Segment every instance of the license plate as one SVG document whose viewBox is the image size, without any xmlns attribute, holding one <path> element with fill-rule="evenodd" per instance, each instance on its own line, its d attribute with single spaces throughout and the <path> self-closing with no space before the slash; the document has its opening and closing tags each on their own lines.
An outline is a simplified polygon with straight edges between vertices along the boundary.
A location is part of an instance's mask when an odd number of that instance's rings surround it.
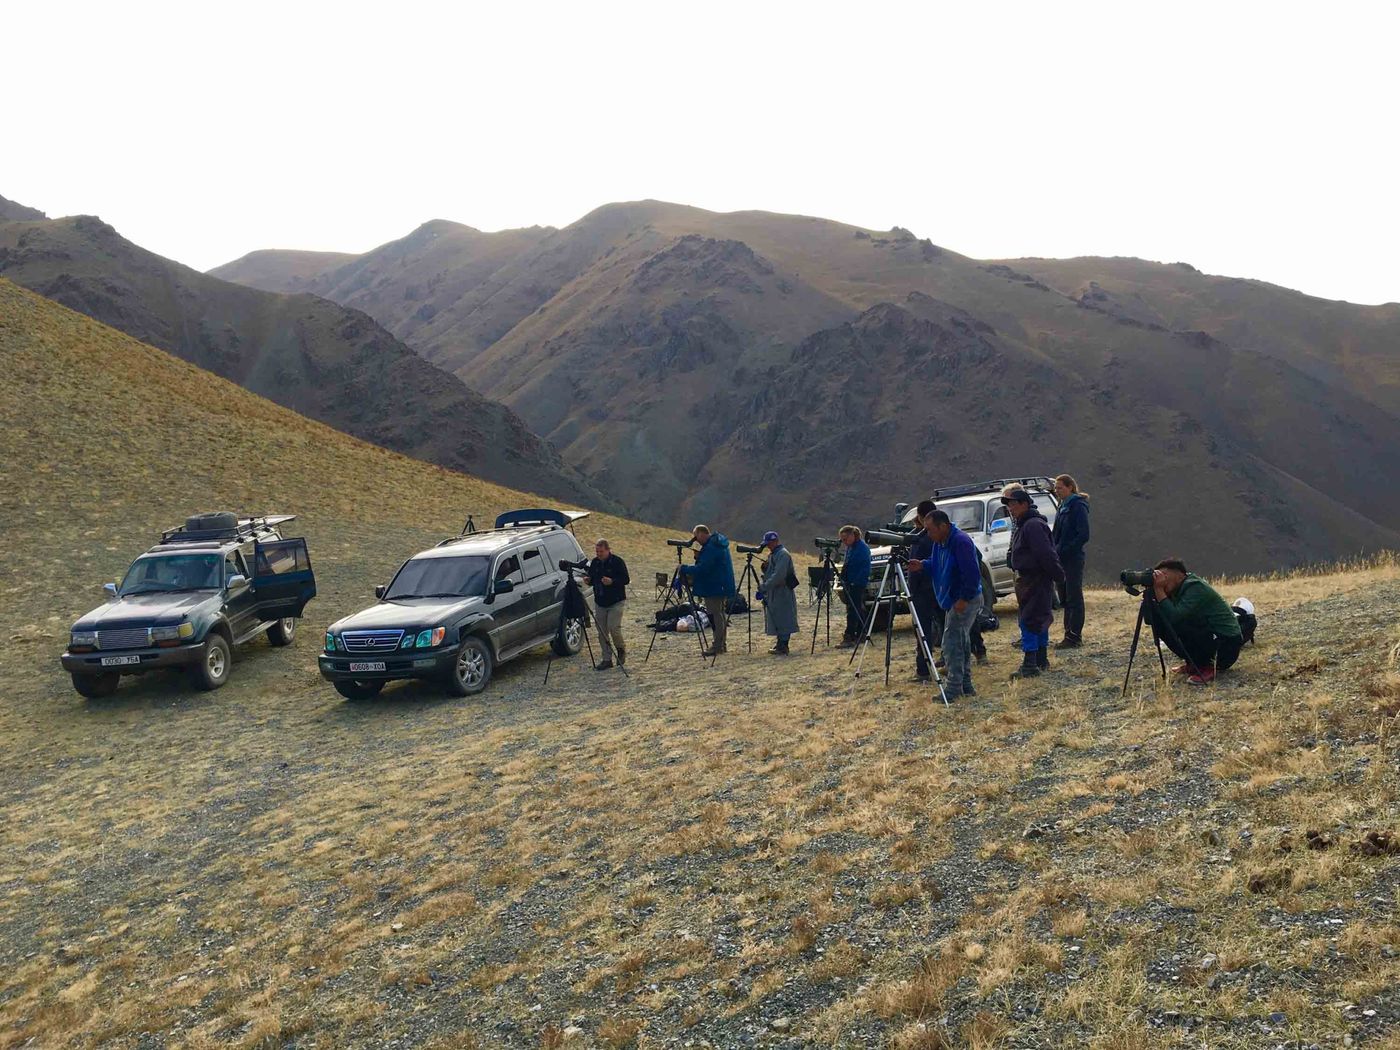
<svg viewBox="0 0 1400 1050">
<path fill-rule="evenodd" d="M 383 662 L 351 662 L 348 669 L 352 672 L 382 672 L 386 670 L 386 664 Z"/>
<path fill-rule="evenodd" d="M 139 665 L 141 657 L 134 655 L 122 656 L 103 657 L 100 664 L 105 667 L 118 666 Z"/>
</svg>

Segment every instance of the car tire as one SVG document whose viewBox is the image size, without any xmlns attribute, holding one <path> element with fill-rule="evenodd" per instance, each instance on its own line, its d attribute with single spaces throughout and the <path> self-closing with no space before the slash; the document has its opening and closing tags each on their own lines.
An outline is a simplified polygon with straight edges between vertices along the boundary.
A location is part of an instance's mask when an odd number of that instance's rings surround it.
<svg viewBox="0 0 1400 1050">
<path fill-rule="evenodd" d="M 74 688 L 82 697 L 90 699 L 104 698 L 112 695 L 117 691 L 121 675 L 117 672 L 108 672 L 97 674 L 81 674 L 75 673 L 71 675 Z"/>
<path fill-rule="evenodd" d="M 191 667 L 191 675 L 194 685 L 202 691 L 211 691 L 219 688 L 226 683 L 231 672 L 232 657 L 229 643 L 221 634 L 211 633 L 207 641 L 203 658 Z"/>
<path fill-rule="evenodd" d="M 267 631 L 267 636 L 271 645 L 275 647 L 284 647 L 292 644 L 295 636 L 297 620 L 292 617 L 287 617 L 272 622 Z"/>
<path fill-rule="evenodd" d="M 551 647 L 555 655 L 562 657 L 570 657 L 578 654 L 582 647 L 583 637 L 584 621 L 578 617 L 564 622 L 562 632 L 555 635 L 551 642 Z"/>
<path fill-rule="evenodd" d="M 386 683 L 381 680 L 341 680 L 334 683 L 335 690 L 347 700 L 356 701 L 362 701 L 372 699 L 381 693 Z"/>
<path fill-rule="evenodd" d="M 469 635 L 462 643 L 452 668 L 446 676 L 447 689 L 451 695 L 462 697 L 477 694 L 485 689 L 491 678 L 494 663 L 490 648 L 483 639 Z"/>
</svg>

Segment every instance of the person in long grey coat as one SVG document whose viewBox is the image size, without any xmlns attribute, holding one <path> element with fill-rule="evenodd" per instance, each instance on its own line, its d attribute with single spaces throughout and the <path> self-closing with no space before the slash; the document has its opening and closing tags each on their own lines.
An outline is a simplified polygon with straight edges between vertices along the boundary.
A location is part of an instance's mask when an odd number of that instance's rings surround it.
<svg viewBox="0 0 1400 1050">
<path fill-rule="evenodd" d="M 791 555 L 782 545 L 776 532 L 765 533 L 763 544 L 769 552 L 761 581 L 760 597 L 764 604 L 765 633 L 778 639 L 775 646 L 768 651 L 773 655 L 789 655 L 789 638 L 798 631 L 796 586 L 796 576 Z"/>
</svg>

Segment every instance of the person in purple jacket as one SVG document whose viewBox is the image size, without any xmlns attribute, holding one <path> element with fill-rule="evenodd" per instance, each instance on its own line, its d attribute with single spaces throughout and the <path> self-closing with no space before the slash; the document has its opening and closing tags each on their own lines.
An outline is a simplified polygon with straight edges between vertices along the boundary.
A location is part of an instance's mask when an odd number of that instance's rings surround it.
<svg viewBox="0 0 1400 1050">
<path fill-rule="evenodd" d="M 976 696 L 971 674 L 971 630 L 981 608 L 982 582 L 977 551 L 970 537 L 952 524 L 946 512 L 933 509 L 923 519 L 928 536 L 934 543 L 932 556 L 921 561 L 912 559 L 907 565 L 908 572 L 925 573 L 931 582 L 938 605 L 945 613 L 942 650 L 946 665 L 946 696 L 950 701 L 959 696 Z"/>
<path fill-rule="evenodd" d="M 1019 619 L 1022 637 L 1023 665 L 1012 675 L 1012 679 L 1036 677 L 1049 667 L 1048 654 L 1050 628 L 1053 622 L 1053 605 L 1055 584 L 1065 582 L 1065 572 L 1053 542 L 1050 526 L 1024 488 L 1015 485 L 1001 499 L 1017 523 L 1011 542 L 1007 563 L 1016 574 L 1015 589 L 1019 606 Z"/>
</svg>

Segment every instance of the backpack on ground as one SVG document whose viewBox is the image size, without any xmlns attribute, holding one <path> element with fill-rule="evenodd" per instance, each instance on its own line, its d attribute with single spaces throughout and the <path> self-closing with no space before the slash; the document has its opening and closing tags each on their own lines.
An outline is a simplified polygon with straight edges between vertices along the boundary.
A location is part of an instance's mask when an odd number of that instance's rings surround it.
<svg viewBox="0 0 1400 1050">
<path fill-rule="evenodd" d="M 1249 599 L 1241 597 L 1236 599 L 1231 608 L 1236 616 L 1240 627 L 1242 638 L 1242 644 L 1250 644 L 1255 643 L 1255 635 L 1258 623 L 1253 604 Z"/>
</svg>

